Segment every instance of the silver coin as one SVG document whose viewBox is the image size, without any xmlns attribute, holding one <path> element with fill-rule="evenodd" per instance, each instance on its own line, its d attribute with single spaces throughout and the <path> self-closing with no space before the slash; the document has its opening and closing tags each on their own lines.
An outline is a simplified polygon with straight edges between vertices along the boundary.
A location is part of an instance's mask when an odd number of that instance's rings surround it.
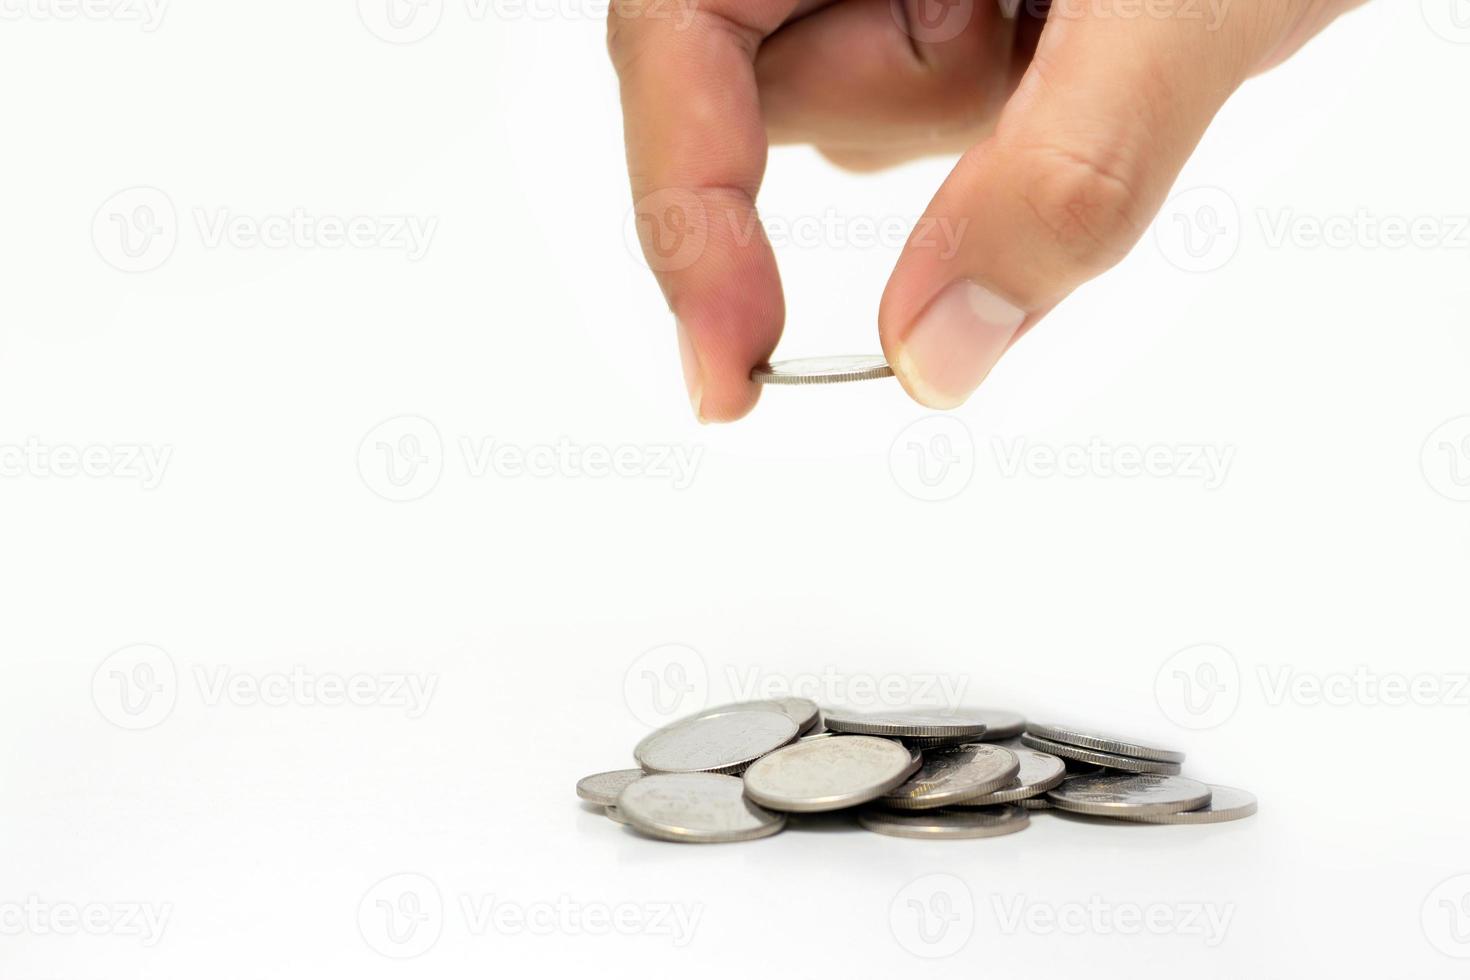
<svg viewBox="0 0 1470 980">
<path fill-rule="evenodd" d="M 1198 809 L 1163 815 L 1128 817 L 1136 822 L 1159 824 L 1206 824 L 1230 821 L 1244 818 L 1257 813 L 1257 799 L 1253 794 L 1236 788 L 1209 784 L 1212 795 L 1209 803 Z"/>
<path fill-rule="evenodd" d="M 961 708 L 955 712 L 927 711 L 836 712 L 827 711 L 823 719 L 830 730 L 847 733 L 910 738 L 952 738 L 963 737 L 977 739 L 986 732 L 984 720 Z"/>
<path fill-rule="evenodd" d="M 714 706 L 676 720 L 674 724 L 708 716 L 743 710 L 762 710 L 783 713 L 797 723 L 799 732 L 804 734 L 816 726 L 820 719 L 820 710 L 818 705 L 809 699 L 794 697 L 784 697 L 733 702 Z"/>
<path fill-rule="evenodd" d="M 615 804 L 618 796 L 628 784 L 644 776 L 645 772 L 641 769 L 625 769 L 594 774 L 585 777 L 576 783 L 576 794 L 582 799 L 599 805 L 608 806 Z"/>
<path fill-rule="evenodd" d="M 1026 748 L 1012 748 L 1011 752 L 1015 755 L 1019 763 L 1019 773 L 1011 785 L 963 802 L 965 806 L 988 806 L 1020 801 L 1037 796 L 1060 784 L 1067 775 L 1064 761 L 1056 756 Z"/>
<path fill-rule="evenodd" d="M 1048 792 L 1047 797 L 1056 807 L 1073 812 L 1100 816 L 1123 817 L 1160 816 L 1198 808 L 1210 803 L 1211 791 L 1206 784 L 1181 776 L 1149 774 L 1086 776 L 1070 778 Z"/>
<path fill-rule="evenodd" d="M 1017 738 L 1026 728 L 1026 719 L 1016 712 L 1000 709 L 979 708 L 966 710 L 987 725 L 983 738 L 984 741 L 995 742 Z"/>
<path fill-rule="evenodd" d="M 761 805 L 785 812 L 821 812 L 851 807 L 873 800 L 906 780 L 921 764 L 915 753 L 897 741 L 869 736 L 840 736 L 798 742 L 763 757 L 745 771 L 745 790 L 748 797 Z"/>
<path fill-rule="evenodd" d="M 1091 765 L 1130 772 L 1175 775 L 1182 770 L 1178 763 L 1143 760 L 1051 741 L 1028 733 L 1021 735 L 1021 743 L 1027 747 L 1064 758 Z"/>
<path fill-rule="evenodd" d="M 920 768 L 908 781 L 881 796 L 880 801 L 885 806 L 904 809 L 931 809 L 965 802 L 1006 786 L 1015 780 L 1019 771 L 1019 763 L 1014 752 L 999 746 L 975 742 L 952 751 L 925 756 Z"/>
<path fill-rule="evenodd" d="M 816 357 L 785 360 L 757 367 L 751 371 L 751 380 L 763 384 L 822 384 L 892 377 L 893 370 L 882 355 Z"/>
<path fill-rule="evenodd" d="M 700 772 L 738 773 L 756 759 L 794 740 L 798 725 L 783 711 L 741 709 L 692 717 L 661 728 L 640 741 L 635 750 L 635 759 L 648 772 L 668 773 Z"/>
<path fill-rule="evenodd" d="M 1016 801 L 1016 805 L 1030 811 L 1048 810 L 1053 808 L 1052 804 L 1043 796 L 1037 796 L 1020 799 Z"/>
<path fill-rule="evenodd" d="M 744 797 L 744 787 L 740 778 L 713 773 L 698 772 L 650 775 L 629 785 L 619 797 L 616 805 L 620 815 L 629 825 L 650 836 L 671 841 L 701 843 L 744 841 L 771 835 L 782 829 L 786 820 L 785 815 L 765 810 Z"/>
<path fill-rule="evenodd" d="M 901 739 L 906 745 L 925 751 L 944 751 L 985 740 L 983 736 L 965 735 L 963 736 L 926 737 L 906 737 Z"/>
<path fill-rule="evenodd" d="M 913 811 L 895 811 L 876 806 L 865 808 L 859 815 L 859 823 L 867 830 L 891 836 L 922 839 L 952 839 L 1000 836 L 1025 829 L 1029 824 L 1029 813 L 1020 807 L 1008 806 L 986 809 L 944 809 Z"/>
<path fill-rule="evenodd" d="M 617 823 L 626 825 L 629 822 L 624 818 L 616 805 L 604 806 L 604 812 L 607 817 Z"/>
<path fill-rule="evenodd" d="M 1185 753 L 1105 734 L 1085 731 L 1064 726 L 1042 724 L 1031 722 L 1026 729 L 1033 735 L 1056 742 L 1127 757 L 1162 762 L 1182 763 L 1185 759 Z"/>
</svg>

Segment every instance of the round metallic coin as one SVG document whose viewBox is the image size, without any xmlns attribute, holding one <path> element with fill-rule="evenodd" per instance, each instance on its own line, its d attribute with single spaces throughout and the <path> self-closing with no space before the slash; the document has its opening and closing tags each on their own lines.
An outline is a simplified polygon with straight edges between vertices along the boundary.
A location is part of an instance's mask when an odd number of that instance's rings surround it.
<svg viewBox="0 0 1470 980">
<path fill-rule="evenodd" d="M 677 842 L 708 843 L 749 840 L 774 834 L 784 827 L 785 815 L 768 811 L 745 798 L 742 780 L 732 776 L 701 772 L 650 775 L 625 787 L 616 804 L 620 816 L 630 825 L 649 836 Z"/>
<path fill-rule="evenodd" d="M 1257 799 L 1253 794 L 1236 788 L 1209 784 L 1212 795 L 1209 803 L 1197 809 L 1164 815 L 1129 817 L 1133 821 L 1154 824 L 1209 824 L 1241 819 L 1257 813 Z"/>
<path fill-rule="evenodd" d="M 1175 775 L 1181 771 L 1181 764 L 1138 759 L 1094 750 L 1052 741 L 1029 733 L 1021 735 L 1021 743 L 1027 747 L 1067 759 L 1091 765 L 1130 772 Z"/>
<path fill-rule="evenodd" d="M 627 785 L 643 777 L 646 773 L 641 769 L 625 769 L 594 774 L 583 778 L 576 785 L 577 796 L 584 800 L 600 805 L 607 806 L 615 804 L 618 796 Z"/>
<path fill-rule="evenodd" d="M 881 796 L 880 801 L 885 806 L 904 809 L 932 809 L 968 801 L 1006 786 L 1015 780 L 1019 771 L 1019 763 L 1014 752 L 999 746 L 975 742 L 948 752 L 927 755 L 918 771 L 908 781 Z"/>
<path fill-rule="evenodd" d="M 954 738 L 961 737 L 977 739 L 986 732 L 984 720 L 963 709 L 952 712 L 931 711 L 831 712 L 825 712 L 824 721 L 829 729 L 845 733 L 910 738 Z"/>
<path fill-rule="evenodd" d="M 1047 797 L 1056 807 L 1073 812 L 1099 816 L 1134 818 L 1145 816 L 1160 816 L 1203 807 L 1211 801 L 1211 790 L 1206 784 L 1181 776 L 1149 774 L 1086 776 L 1070 778 L 1048 792 Z"/>
<path fill-rule="evenodd" d="M 809 699 L 794 697 L 783 697 L 735 702 L 713 706 L 677 720 L 674 724 L 708 716 L 743 710 L 761 710 L 784 713 L 797 723 L 799 732 L 804 734 L 814 728 L 820 720 L 820 711 L 818 705 Z"/>
<path fill-rule="evenodd" d="M 670 773 L 699 772 L 738 773 L 756 759 L 794 740 L 798 725 L 783 711 L 752 709 L 732 709 L 720 713 L 699 715 L 673 723 L 648 735 L 635 748 L 635 759 L 648 772 Z"/>
<path fill-rule="evenodd" d="M 1015 803 L 1017 805 L 1029 811 L 1049 810 L 1053 808 L 1052 804 L 1043 796 L 1037 796 L 1020 799 Z"/>
<path fill-rule="evenodd" d="M 1029 813 L 1020 807 L 1008 806 L 987 809 L 895 811 L 875 806 L 866 808 L 859 815 L 859 822 L 867 830 L 891 836 L 922 839 L 950 839 L 1000 836 L 1025 829 L 1029 824 Z"/>
<path fill-rule="evenodd" d="M 801 741 L 763 757 L 745 770 L 745 792 L 750 799 L 772 809 L 790 812 L 822 812 L 855 806 L 873 800 L 906 780 L 921 765 L 916 753 L 895 740 L 866 736 L 840 736 Z"/>
<path fill-rule="evenodd" d="M 964 802 L 963 806 L 987 806 L 1019 801 L 1037 796 L 1060 784 L 1066 776 L 1066 769 L 1063 760 L 1055 756 L 1027 748 L 1011 748 L 1011 752 L 1015 755 L 1019 763 L 1019 774 L 1010 786 L 996 790 Z"/>
<path fill-rule="evenodd" d="M 616 805 L 604 806 L 604 812 L 607 817 L 617 823 L 626 825 L 628 822 L 621 814 Z"/>
<path fill-rule="evenodd" d="M 894 372 L 882 355 L 864 355 L 860 356 L 835 356 L 792 359 L 758 366 L 751 371 L 751 380 L 762 384 L 822 384 L 892 377 Z"/>
<path fill-rule="evenodd" d="M 1105 734 L 1085 731 L 1065 726 L 1043 724 L 1032 722 L 1027 727 L 1027 731 L 1036 736 L 1056 742 L 1127 757 L 1162 762 L 1182 763 L 1185 759 L 1185 753 Z"/>
<path fill-rule="evenodd" d="M 986 724 L 986 731 L 983 737 L 984 741 L 996 742 L 1016 738 L 1025 730 L 1026 724 L 1024 717 L 1016 712 L 1000 709 L 977 708 L 966 710 Z"/>
<path fill-rule="evenodd" d="M 925 751 L 944 751 L 984 740 L 983 736 L 964 735 L 963 736 L 927 737 L 907 737 L 900 739 L 907 745 Z"/>
</svg>

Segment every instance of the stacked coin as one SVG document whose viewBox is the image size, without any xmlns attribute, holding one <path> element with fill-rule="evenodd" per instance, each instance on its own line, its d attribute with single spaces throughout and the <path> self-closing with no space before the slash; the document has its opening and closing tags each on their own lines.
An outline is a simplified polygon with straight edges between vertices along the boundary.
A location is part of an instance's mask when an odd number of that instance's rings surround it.
<svg viewBox="0 0 1470 980">
<path fill-rule="evenodd" d="M 609 817 L 653 838 L 685 842 L 748 841 L 784 830 L 789 815 L 849 811 L 865 829 L 890 836 L 932 839 L 998 836 L 1027 828 L 1031 811 L 1050 808 L 1138 822 L 1203 823 L 1237 819 L 1255 812 L 1255 799 L 1242 791 L 1210 786 L 1178 775 L 1184 754 L 1137 741 L 1052 725 L 1029 724 L 1015 712 L 971 707 L 945 711 L 824 712 L 813 702 L 798 697 L 724 704 L 681 719 L 648 734 L 633 751 L 640 768 L 598 773 L 577 782 L 578 797 L 605 808 Z"/>
</svg>

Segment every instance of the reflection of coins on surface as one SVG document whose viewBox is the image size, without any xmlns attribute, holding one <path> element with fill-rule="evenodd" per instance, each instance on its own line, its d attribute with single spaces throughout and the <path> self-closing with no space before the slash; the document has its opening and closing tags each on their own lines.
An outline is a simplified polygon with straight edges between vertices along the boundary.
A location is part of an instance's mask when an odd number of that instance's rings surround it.
<svg viewBox="0 0 1470 980">
<path fill-rule="evenodd" d="M 897 811 L 875 806 L 866 808 L 859 814 L 859 822 L 865 829 L 890 836 L 924 839 L 950 839 L 1000 836 L 1024 829 L 1029 825 L 1029 813 L 1020 807 L 1006 806 L 986 809 Z"/>
<path fill-rule="evenodd" d="M 1150 745 L 1137 741 L 1094 732 L 1088 732 L 1067 726 L 1049 725 L 1032 722 L 1027 729 L 1033 735 L 1056 742 L 1132 758 L 1164 762 L 1182 763 L 1185 758 L 1184 753 L 1177 751 Z"/>
<path fill-rule="evenodd" d="M 978 738 L 986 732 L 985 721 L 962 709 L 954 712 L 900 710 L 862 713 L 856 712 L 828 711 L 824 716 L 826 726 L 832 730 L 852 734 L 864 734 L 913 739 Z"/>
<path fill-rule="evenodd" d="M 894 373 L 882 355 L 863 356 L 836 356 L 793 359 L 758 366 L 752 370 L 751 379 L 759 384 L 778 384 L 793 385 L 837 383 L 891 377 Z"/>
<path fill-rule="evenodd" d="M 616 807 L 622 820 L 641 832 L 661 839 L 679 842 L 708 843 L 742 841 L 767 836 L 781 830 L 786 820 L 784 814 L 770 812 L 744 798 L 742 781 L 738 777 L 700 772 L 650 775 L 631 784 L 620 794 Z"/>
<path fill-rule="evenodd" d="M 872 800 L 905 781 L 921 763 L 916 754 L 899 742 L 871 736 L 840 736 L 799 742 L 767 755 L 750 766 L 745 773 L 746 794 L 753 800 L 772 809 L 793 812 L 820 812 L 855 806 Z"/>
<path fill-rule="evenodd" d="M 579 798 L 603 806 L 611 806 L 615 804 L 618 796 L 625 787 L 645 775 L 642 769 L 625 769 L 594 774 L 583 778 L 576 785 L 576 792 Z"/>
<path fill-rule="evenodd" d="M 988 806 L 1020 801 L 1037 796 L 1060 784 L 1066 775 L 1065 764 L 1059 757 L 1027 748 L 1012 748 L 1011 752 L 1016 756 L 1019 764 L 1019 772 L 1011 785 L 965 801 L 962 806 Z"/>
<path fill-rule="evenodd" d="M 931 809 L 963 802 L 1004 787 L 1015 779 L 1019 771 L 1019 763 L 1014 753 L 1000 746 L 978 743 L 960 747 L 953 751 L 925 756 L 920 769 L 904 783 L 879 798 L 885 806 L 904 809 Z"/>
<path fill-rule="evenodd" d="M 1130 818 L 1166 815 L 1199 808 L 1211 802 L 1211 789 L 1205 784 L 1185 777 L 1153 774 L 1090 776 L 1070 778 L 1048 792 L 1048 800 L 1057 807 L 1073 812 L 1092 815 Z"/>
<path fill-rule="evenodd" d="M 1033 749 L 1085 764 L 1130 772 L 1176 775 L 1182 770 L 1178 763 L 1144 760 L 1068 745 L 1032 735 L 1028 732 L 1021 736 L 1022 744 Z"/>
<path fill-rule="evenodd" d="M 635 758 L 646 771 L 665 773 L 700 772 L 738 773 L 756 759 L 793 740 L 797 733 L 797 724 L 783 711 L 733 709 L 724 712 L 700 715 L 673 723 L 646 736 L 635 748 Z"/>
<path fill-rule="evenodd" d="M 1162 815 L 1128 817 L 1139 822 L 1161 824 L 1204 824 L 1224 822 L 1245 818 L 1257 813 L 1257 798 L 1249 792 L 1231 787 L 1209 784 L 1212 799 L 1205 805 L 1197 809 Z"/>
</svg>

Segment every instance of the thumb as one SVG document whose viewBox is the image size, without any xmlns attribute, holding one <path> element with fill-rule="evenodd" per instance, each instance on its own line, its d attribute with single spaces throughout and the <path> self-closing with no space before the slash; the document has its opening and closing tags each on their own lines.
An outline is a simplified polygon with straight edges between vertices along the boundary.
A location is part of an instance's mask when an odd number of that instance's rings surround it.
<svg viewBox="0 0 1470 980">
<path fill-rule="evenodd" d="M 1268 31 L 1242 22 L 1255 16 L 1239 2 L 1221 24 L 1176 14 L 1126 18 L 1096 16 L 1096 4 L 1055 3 L 1033 60 L 990 137 L 968 150 L 939 190 L 904 249 L 884 293 L 879 314 L 880 337 L 891 365 L 911 397 L 932 408 L 951 409 L 967 399 L 1015 339 L 1079 285 L 1117 263 L 1137 242 L 1215 113 L 1249 72 Z M 1068 8 L 1093 8 L 1091 16 L 1068 12 Z"/>
</svg>

